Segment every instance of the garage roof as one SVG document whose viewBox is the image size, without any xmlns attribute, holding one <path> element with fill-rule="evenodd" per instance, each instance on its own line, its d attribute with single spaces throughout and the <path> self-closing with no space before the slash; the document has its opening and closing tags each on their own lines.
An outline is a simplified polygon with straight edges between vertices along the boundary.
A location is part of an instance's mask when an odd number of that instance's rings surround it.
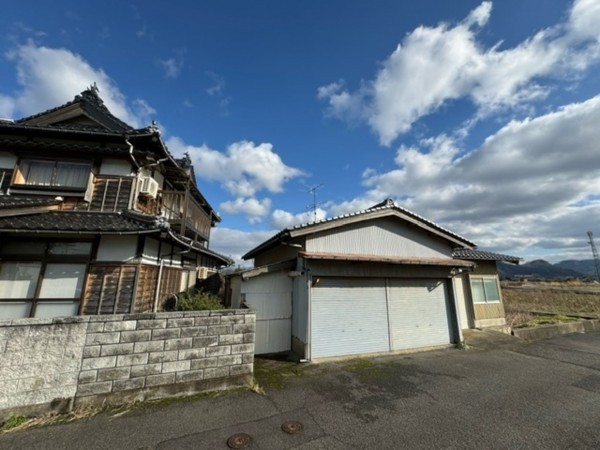
<svg viewBox="0 0 600 450">
<path fill-rule="evenodd" d="M 375 218 L 391 216 L 397 217 L 452 242 L 456 247 L 476 247 L 475 243 L 421 216 L 395 204 L 393 200 L 389 198 L 384 201 L 365 210 L 353 213 L 325 219 L 311 223 L 307 223 L 284 229 L 269 239 L 242 256 L 243 260 L 252 259 L 263 252 L 275 247 L 281 243 L 286 242 L 293 238 L 300 236 L 330 229 L 353 223 Z"/>
</svg>

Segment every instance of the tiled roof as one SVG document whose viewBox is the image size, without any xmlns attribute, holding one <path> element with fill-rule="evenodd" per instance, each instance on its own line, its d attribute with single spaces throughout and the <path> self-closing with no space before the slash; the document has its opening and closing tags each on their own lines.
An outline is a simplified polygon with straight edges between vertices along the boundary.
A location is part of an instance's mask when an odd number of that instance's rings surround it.
<svg viewBox="0 0 600 450">
<path fill-rule="evenodd" d="M 74 104 L 81 103 L 83 108 L 91 115 L 95 118 L 100 120 L 105 127 L 110 130 L 116 132 L 128 132 L 133 130 L 133 128 L 110 113 L 108 109 L 104 104 L 103 100 L 99 97 L 97 88 L 93 86 L 84 91 L 78 95 L 71 101 L 59 106 L 15 121 L 16 124 L 25 123 L 51 113 L 70 106 Z M 67 126 L 70 128 L 79 128 L 79 125 Z M 82 127 L 89 129 L 89 124 Z M 95 129 L 97 127 L 90 127 Z"/>
<path fill-rule="evenodd" d="M 503 261 L 512 263 L 517 264 L 520 262 L 521 258 L 513 256 L 496 253 L 487 251 L 483 251 L 475 249 L 467 248 L 459 248 L 453 250 L 453 257 L 456 258 L 470 260 L 478 260 L 499 261 Z"/>
<path fill-rule="evenodd" d="M 4 217 L 0 217 L 0 231 L 10 231 L 19 232 L 34 231 L 38 232 L 42 231 L 68 233 L 135 233 L 157 231 L 161 230 L 160 224 L 154 222 L 137 220 L 125 214 L 115 213 L 81 212 L 69 211 L 54 211 L 45 213 Z"/>
<path fill-rule="evenodd" d="M 44 197 L 37 197 L 33 196 L 29 197 L 18 196 L 0 195 L 0 209 L 4 209 L 23 208 L 30 207 L 47 206 L 61 203 L 61 201 L 54 198 Z"/>
</svg>

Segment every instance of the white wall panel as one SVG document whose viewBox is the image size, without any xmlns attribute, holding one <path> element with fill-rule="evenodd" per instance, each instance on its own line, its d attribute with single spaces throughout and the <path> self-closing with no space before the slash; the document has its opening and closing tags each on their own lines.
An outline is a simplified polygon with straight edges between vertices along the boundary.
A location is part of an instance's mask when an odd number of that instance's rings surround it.
<svg viewBox="0 0 600 450">
<path fill-rule="evenodd" d="M 136 256 L 138 236 L 134 235 L 123 235 L 119 236 L 107 235 L 103 235 L 100 240 L 97 257 L 97 261 L 125 262 L 134 259 Z"/>
<path fill-rule="evenodd" d="M 441 239 L 430 235 L 422 229 L 406 224 L 400 220 L 389 218 L 381 218 L 349 225 L 322 232 L 307 238 L 306 246 L 307 252 L 338 253 L 364 255 L 374 255 L 392 257 L 429 257 L 438 258 L 451 257 L 451 248 L 449 244 Z"/>
</svg>

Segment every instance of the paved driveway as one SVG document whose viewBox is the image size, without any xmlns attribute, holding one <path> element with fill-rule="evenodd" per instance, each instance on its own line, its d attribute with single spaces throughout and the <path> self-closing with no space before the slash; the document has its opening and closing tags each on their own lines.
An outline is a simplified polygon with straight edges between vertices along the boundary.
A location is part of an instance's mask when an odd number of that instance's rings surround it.
<svg viewBox="0 0 600 450">
<path fill-rule="evenodd" d="M 225 449 L 227 438 L 236 433 L 248 433 L 253 439 L 250 449 L 449 448 L 541 448 L 600 448 L 600 332 L 561 337 L 497 350 L 446 350 L 408 355 L 301 366 L 261 361 L 260 365 L 266 396 L 250 392 L 238 392 L 196 400 L 137 409 L 120 416 L 102 415 L 75 423 L 0 435 L 0 448 L 21 449 Z M 289 420 L 300 421 L 305 428 L 298 435 L 281 432 L 281 424 Z"/>
</svg>

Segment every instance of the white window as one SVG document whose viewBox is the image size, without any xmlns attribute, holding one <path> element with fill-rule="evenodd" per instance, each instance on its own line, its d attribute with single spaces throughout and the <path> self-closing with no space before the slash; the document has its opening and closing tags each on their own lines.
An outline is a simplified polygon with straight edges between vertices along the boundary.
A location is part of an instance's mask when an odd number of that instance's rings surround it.
<svg viewBox="0 0 600 450">
<path fill-rule="evenodd" d="M 34 296 L 39 276 L 41 266 L 41 262 L 3 262 L 0 266 L 0 294 L 2 298 L 11 299 L 22 299 L 31 298 Z"/>
<path fill-rule="evenodd" d="M 86 188 L 88 181 L 90 170 L 90 164 L 86 163 L 49 161 L 45 160 L 25 160 L 21 162 L 20 168 L 23 179 L 22 183 L 26 185 L 37 186 L 76 188 Z"/>
<path fill-rule="evenodd" d="M 76 315 L 78 311 L 91 250 L 91 242 L 59 241 L 31 241 L 16 239 L 0 244 L 0 252 L 3 259 L 0 263 L 0 319 L 28 317 L 47 317 Z"/>
<path fill-rule="evenodd" d="M 497 277 L 481 277 L 471 276 L 470 280 L 473 303 L 500 303 L 500 293 Z"/>
</svg>

